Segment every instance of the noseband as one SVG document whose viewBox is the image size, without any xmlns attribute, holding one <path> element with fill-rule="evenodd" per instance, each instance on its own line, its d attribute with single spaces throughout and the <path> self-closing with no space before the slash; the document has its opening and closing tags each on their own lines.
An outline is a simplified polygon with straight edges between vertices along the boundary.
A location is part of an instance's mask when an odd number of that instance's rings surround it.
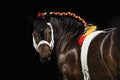
<svg viewBox="0 0 120 80">
<path fill-rule="evenodd" d="M 45 40 L 41 40 L 38 44 L 38 46 L 36 43 L 34 38 L 34 34 L 33 37 L 33 45 L 38 52 L 38 47 L 41 45 L 45 44 L 49 46 L 52 51 L 54 47 L 54 39 L 53 28 L 51 24 L 51 23 L 48 22 L 47 25 L 49 25 L 51 30 L 51 42 L 49 44 L 49 42 Z"/>
</svg>

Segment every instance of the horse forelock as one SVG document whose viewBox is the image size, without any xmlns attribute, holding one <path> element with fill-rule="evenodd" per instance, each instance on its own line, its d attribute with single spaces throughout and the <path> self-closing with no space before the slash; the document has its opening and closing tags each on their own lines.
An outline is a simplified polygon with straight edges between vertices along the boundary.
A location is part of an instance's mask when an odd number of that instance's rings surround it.
<svg viewBox="0 0 120 80">
<path fill-rule="evenodd" d="M 38 31 L 40 31 L 40 29 L 44 29 L 43 30 L 47 28 L 48 27 L 49 27 L 47 24 L 46 20 L 42 17 L 37 17 L 39 18 L 35 18 L 33 24 L 33 30 Z"/>
</svg>

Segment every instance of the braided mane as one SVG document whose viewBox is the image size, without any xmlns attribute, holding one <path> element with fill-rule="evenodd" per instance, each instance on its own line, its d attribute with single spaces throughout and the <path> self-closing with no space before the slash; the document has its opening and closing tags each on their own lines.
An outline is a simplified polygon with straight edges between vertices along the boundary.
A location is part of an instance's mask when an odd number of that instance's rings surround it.
<svg viewBox="0 0 120 80">
<path fill-rule="evenodd" d="M 82 22 L 83 23 L 86 28 L 87 26 L 87 24 L 84 19 L 79 16 L 78 17 L 75 13 L 67 12 L 51 12 L 47 13 L 49 12 L 43 12 L 45 13 L 38 12 L 38 13 L 37 17 L 41 17 L 47 15 L 48 14 L 60 16 L 70 16 Z"/>
</svg>

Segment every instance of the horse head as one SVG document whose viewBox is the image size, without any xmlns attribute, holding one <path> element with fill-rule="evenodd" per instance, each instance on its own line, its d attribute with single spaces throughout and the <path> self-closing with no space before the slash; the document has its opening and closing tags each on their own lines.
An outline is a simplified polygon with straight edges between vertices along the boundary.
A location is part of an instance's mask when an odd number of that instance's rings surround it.
<svg viewBox="0 0 120 80">
<path fill-rule="evenodd" d="M 48 22 L 47 23 L 45 19 L 42 15 L 41 17 L 39 13 L 37 19 L 34 20 L 34 24 L 33 27 L 34 25 L 33 29 L 34 29 L 32 34 L 33 36 L 33 45 L 36 50 L 39 54 L 41 62 L 43 62 L 43 63 L 50 60 L 51 52 L 54 47 L 54 38 L 52 25 Z"/>
</svg>

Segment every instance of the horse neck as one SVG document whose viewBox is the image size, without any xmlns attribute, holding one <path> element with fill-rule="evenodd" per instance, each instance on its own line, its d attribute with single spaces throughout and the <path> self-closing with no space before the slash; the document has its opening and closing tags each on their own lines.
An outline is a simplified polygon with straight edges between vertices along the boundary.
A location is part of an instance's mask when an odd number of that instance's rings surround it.
<svg viewBox="0 0 120 80">
<path fill-rule="evenodd" d="M 79 34 L 83 32 L 81 31 L 85 29 L 83 27 L 82 29 L 83 25 L 81 28 L 79 27 L 80 25 L 80 23 L 76 22 L 76 25 L 75 23 L 73 24 L 72 20 L 69 20 L 65 22 L 64 23 L 63 25 L 63 21 L 60 21 L 57 25 L 53 24 L 52 23 L 53 27 L 54 35 L 55 42 L 55 46 L 57 51 L 61 52 L 65 49 L 68 44 L 74 40 L 77 42 L 78 33 Z M 72 22 L 72 26 L 71 24 Z"/>
</svg>

